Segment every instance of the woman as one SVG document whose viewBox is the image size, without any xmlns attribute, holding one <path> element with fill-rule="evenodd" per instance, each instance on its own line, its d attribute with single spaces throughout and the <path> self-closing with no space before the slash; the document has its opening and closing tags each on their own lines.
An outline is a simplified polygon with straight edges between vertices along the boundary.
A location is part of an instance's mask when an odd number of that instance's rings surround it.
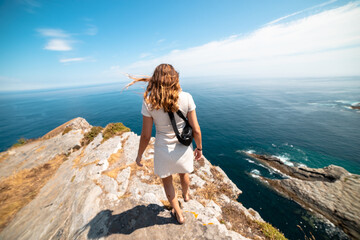
<svg viewBox="0 0 360 240">
<path fill-rule="evenodd" d="M 142 81 L 148 82 L 142 106 L 143 123 L 138 153 L 136 160 L 137 165 L 143 166 L 141 163 L 142 155 L 146 148 L 151 137 L 153 122 L 155 123 L 156 131 L 156 138 L 154 148 L 154 171 L 162 180 L 166 195 L 172 207 L 172 212 L 176 217 L 177 221 L 181 224 L 185 222 L 182 210 L 180 209 L 173 184 L 173 174 L 179 174 L 182 188 L 182 194 L 185 202 L 190 200 L 189 191 L 190 180 L 189 175 L 193 170 L 193 159 L 199 160 L 202 156 L 202 144 L 200 127 L 197 120 L 195 109 L 196 107 L 192 97 L 189 93 L 183 92 L 179 83 L 179 75 L 171 64 L 160 64 L 155 70 L 152 77 L 136 79 L 131 83 L 127 87 L 137 82 Z M 182 145 L 177 139 L 171 124 L 169 116 L 167 112 L 177 112 L 179 109 L 188 119 L 193 131 L 193 136 L 197 147 L 193 150 L 192 144 L 189 146 Z M 174 114 L 175 119 L 180 132 L 184 128 L 185 122 L 176 114 Z"/>
</svg>

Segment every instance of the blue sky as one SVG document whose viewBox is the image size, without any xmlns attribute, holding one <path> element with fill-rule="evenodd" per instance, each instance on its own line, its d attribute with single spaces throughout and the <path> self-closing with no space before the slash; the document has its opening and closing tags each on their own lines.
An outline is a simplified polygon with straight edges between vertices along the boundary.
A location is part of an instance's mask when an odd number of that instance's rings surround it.
<svg viewBox="0 0 360 240">
<path fill-rule="evenodd" d="M 182 77 L 230 76 L 239 78 L 286 78 L 356 76 L 360 76 L 360 1 L 325 1 L 309 0 L 299 1 L 291 0 L 271 1 L 215 1 L 211 0 L 201 1 L 87 1 L 83 0 L 71 1 L 8 0 L 0 2 L 0 86 L 2 91 L 61 87 L 127 81 L 123 73 L 138 74 L 151 74 L 155 66 L 164 62 L 173 64 Z"/>
</svg>

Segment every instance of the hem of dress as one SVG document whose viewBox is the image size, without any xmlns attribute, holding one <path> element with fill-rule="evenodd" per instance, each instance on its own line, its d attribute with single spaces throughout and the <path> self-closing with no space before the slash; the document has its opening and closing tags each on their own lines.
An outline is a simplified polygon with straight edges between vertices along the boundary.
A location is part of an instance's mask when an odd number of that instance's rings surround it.
<svg viewBox="0 0 360 240">
<path fill-rule="evenodd" d="M 192 171 L 180 172 L 174 172 L 165 174 L 161 176 L 160 175 L 155 173 L 157 175 L 161 178 L 165 178 L 170 176 L 171 175 L 176 174 L 189 173 L 189 174 L 193 172 L 194 172 L 194 168 Z"/>
</svg>

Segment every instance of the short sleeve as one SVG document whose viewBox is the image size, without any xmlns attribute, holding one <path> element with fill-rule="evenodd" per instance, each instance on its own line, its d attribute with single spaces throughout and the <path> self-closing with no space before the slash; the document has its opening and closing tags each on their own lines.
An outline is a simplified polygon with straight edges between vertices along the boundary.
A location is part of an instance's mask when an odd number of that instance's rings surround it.
<svg viewBox="0 0 360 240">
<path fill-rule="evenodd" d="M 190 93 L 189 95 L 188 93 L 188 112 L 189 112 L 193 111 L 196 107 L 195 103 L 194 102 L 193 98 Z"/>
<path fill-rule="evenodd" d="M 149 111 L 146 103 L 144 99 L 143 101 L 141 113 L 143 113 L 141 114 L 147 117 L 151 117 L 150 111 Z"/>
</svg>

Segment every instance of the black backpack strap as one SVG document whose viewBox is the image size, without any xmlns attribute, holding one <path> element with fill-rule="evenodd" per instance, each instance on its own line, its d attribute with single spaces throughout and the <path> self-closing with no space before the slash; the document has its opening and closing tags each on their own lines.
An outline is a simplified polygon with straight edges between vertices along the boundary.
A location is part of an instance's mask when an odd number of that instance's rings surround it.
<svg viewBox="0 0 360 240">
<path fill-rule="evenodd" d="M 186 118 L 180 110 L 180 108 L 177 112 L 177 113 L 186 123 L 188 120 Z"/>
<path fill-rule="evenodd" d="M 168 114 L 170 118 L 172 126 L 177 138 L 181 137 L 180 136 L 180 133 L 179 133 L 175 120 L 173 112 L 168 112 Z"/>
</svg>

